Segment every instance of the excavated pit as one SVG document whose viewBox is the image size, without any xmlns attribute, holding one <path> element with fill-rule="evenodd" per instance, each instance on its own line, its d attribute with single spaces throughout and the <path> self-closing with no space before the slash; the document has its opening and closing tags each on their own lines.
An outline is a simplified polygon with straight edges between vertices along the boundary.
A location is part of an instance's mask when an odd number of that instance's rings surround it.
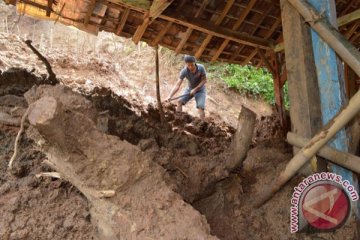
<svg viewBox="0 0 360 240">
<path fill-rule="evenodd" d="M 87 89 L 83 88 L 71 89 L 64 86 L 42 85 L 47 82 L 45 76 L 38 76 L 21 69 L 12 69 L 0 74 L 0 111 L 14 122 L 0 122 L 0 216 L 0 239 L 147 239 L 246 239 L 329 239 L 354 239 L 354 226 L 351 222 L 334 233 L 319 233 L 308 236 L 304 234 L 291 235 L 289 231 L 289 201 L 293 187 L 301 181 L 301 175 L 295 178 L 261 209 L 252 209 L 252 200 L 283 168 L 292 155 L 291 148 L 282 140 L 275 137 L 281 135 L 273 116 L 257 120 L 252 147 L 241 167 L 232 170 L 231 140 L 236 130 L 226 124 L 216 124 L 210 120 L 204 122 L 185 113 L 176 115 L 173 105 L 165 106 L 167 123 L 161 126 L 159 114 L 155 107 L 134 104 L 104 88 Z M 30 102 L 36 105 L 37 110 L 29 116 L 31 125 L 26 123 L 26 131 L 20 142 L 20 151 L 14 163 L 12 174 L 8 172 L 7 165 L 12 155 L 15 137 L 19 129 L 19 122 Z M 64 178 L 60 179 L 46 177 L 36 178 L 35 173 L 59 171 Z M 115 196 L 109 199 L 99 198 L 99 190 L 115 190 Z M 53 115 L 43 114 L 54 108 Z M 44 160 L 49 160 L 53 167 L 44 164 Z M 46 121 L 36 116 L 47 116 Z"/>
</svg>

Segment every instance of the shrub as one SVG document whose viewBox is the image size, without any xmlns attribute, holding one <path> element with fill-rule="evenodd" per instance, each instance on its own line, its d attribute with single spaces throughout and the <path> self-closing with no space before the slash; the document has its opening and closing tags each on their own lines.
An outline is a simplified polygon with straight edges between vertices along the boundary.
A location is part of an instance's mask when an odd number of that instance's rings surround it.
<svg viewBox="0 0 360 240">
<path fill-rule="evenodd" d="M 228 87 L 235 89 L 241 94 L 249 94 L 256 98 L 259 97 L 269 103 L 273 105 L 275 104 L 275 99 L 272 74 L 263 68 L 257 68 L 249 65 L 245 66 L 241 66 L 236 64 L 225 64 L 218 63 L 214 64 L 209 64 L 207 68 L 209 79 L 222 79 L 226 83 Z M 284 92 L 285 106 L 287 110 L 289 108 L 288 93 L 288 88 L 287 83 L 284 87 Z"/>
</svg>

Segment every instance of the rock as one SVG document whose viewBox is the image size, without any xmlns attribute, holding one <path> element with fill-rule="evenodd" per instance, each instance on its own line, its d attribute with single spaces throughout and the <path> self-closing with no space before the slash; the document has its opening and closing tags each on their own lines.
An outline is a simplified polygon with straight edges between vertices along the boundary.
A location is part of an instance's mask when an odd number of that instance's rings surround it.
<svg viewBox="0 0 360 240">
<path fill-rule="evenodd" d="M 20 196 L 17 196 L 13 197 L 9 200 L 8 205 L 8 209 L 10 212 L 14 212 L 19 208 L 20 202 Z"/>
<path fill-rule="evenodd" d="M 6 194 L 11 188 L 11 184 L 8 182 L 6 182 L 0 186 L 0 196 Z"/>
<path fill-rule="evenodd" d="M 144 139 L 140 140 L 138 145 L 141 150 L 144 151 L 149 150 L 147 149 L 155 148 L 157 151 L 159 148 L 157 142 L 156 143 L 155 139 L 151 138 L 149 139 Z"/>
<path fill-rule="evenodd" d="M 10 236 L 10 240 L 18 240 L 27 239 L 27 238 L 29 234 L 29 229 L 27 228 L 23 228 L 25 229 L 18 230 L 16 231 L 11 233 Z"/>
<path fill-rule="evenodd" d="M 69 230 L 72 229 L 75 224 L 74 223 L 74 218 L 76 213 L 75 212 L 71 214 L 66 217 L 64 221 L 63 226 L 64 228 Z"/>
</svg>

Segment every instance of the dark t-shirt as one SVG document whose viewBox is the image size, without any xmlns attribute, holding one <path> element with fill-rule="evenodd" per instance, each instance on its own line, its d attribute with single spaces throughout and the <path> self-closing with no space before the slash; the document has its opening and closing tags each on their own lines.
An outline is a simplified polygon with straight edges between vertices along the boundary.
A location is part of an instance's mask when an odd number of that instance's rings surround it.
<svg viewBox="0 0 360 240">
<path fill-rule="evenodd" d="M 206 72 L 204 66 L 201 64 L 196 64 L 196 69 L 195 73 L 192 73 L 186 66 L 180 71 L 180 75 L 179 77 L 182 81 L 185 77 L 188 81 L 188 84 L 190 89 L 192 89 L 196 87 L 201 81 L 203 77 L 206 77 Z M 204 86 L 200 89 L 205 88 L 205 84 Z"/>
</svg>

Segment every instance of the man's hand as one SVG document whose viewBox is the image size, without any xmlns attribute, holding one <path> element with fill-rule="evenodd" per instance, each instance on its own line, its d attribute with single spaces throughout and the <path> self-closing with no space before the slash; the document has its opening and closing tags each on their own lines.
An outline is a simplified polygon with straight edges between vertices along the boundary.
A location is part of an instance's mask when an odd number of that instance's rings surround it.
<svg viewBox="0 0 360 240">
<path fill-rule="evenodd" d="M 196 94 L 197 90 L 195 88 L 191 90 L 190 95 L 192 97 Z"/>
</svg>

